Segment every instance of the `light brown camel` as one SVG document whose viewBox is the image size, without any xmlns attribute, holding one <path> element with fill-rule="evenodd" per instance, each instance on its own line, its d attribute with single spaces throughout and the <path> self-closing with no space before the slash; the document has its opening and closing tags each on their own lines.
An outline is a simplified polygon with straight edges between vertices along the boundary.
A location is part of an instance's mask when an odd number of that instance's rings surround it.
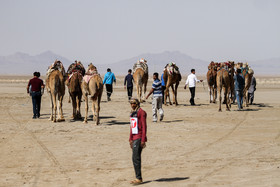
<svg viewBox="0 0 280 187">
<path fill-rule="evenodd" d="M 145 101 L 145 100 L 142 99 L 142 88 L 144 85 L 144 95 L 145 95 L 147 87 L 148 77 L 148 73 L 144 73 L 146 72 L 141 68 L 137 68 L 135 72 L 133 74 L 133 79 L 134 79 L 137 90 L 137 96 L 139 100 L 141 103 Z"/>
<path fill-rule="evenodd" d="M 65 92 L 65 78 L 62 72 L 60 71 L 56 68 L 54 68 L 47 77 L 46 81 L 46 85 L 47 91 L 50 95 L 51 105 L 51 113 L 50 120 L 54 122 L 59 121 L 65 121 L 63 114 L 62 105 L 63 99 Z M 59 107 L 58 116 L 60 116 L 61 117 L 57 119 L 56 117 L 57 113 L 57 104 L 56 100 L 58 99 L 59 103 Z M 60 61 L 56 61 L 57 64 L 61 64 L 60 66 L 63 68 L 63 67 L 62 63 Z"/>
<path fill-rule="evenodd" d="M 164 71 L 163 75 L 163 79 L 165 83 L 166 87 L 164 95 L 164 104 L 167 105 L 167 98 L 169 98 L 169 104 L 172 105 L 172 103 L 170 99 L 169 88 L 171 85 L 173 96 L 173 104 L 178 105 L 177 98 L 177 89 L 182 78 L 177 66 L 173 65 L 169 66 L 170 65 L 167 65 Z M 174 87 L 174 83 L 175 85 L 175 90 Z"/>
<path fill-rule="evenodd" d="M 82 88 L 83 96 L 85 100 L 85 114 L 84 123 L 87 123 L 88 115 L 88 95 L 91 95 L 92 104 L 93 120 L 96 120 L 96 124 L 97 126 L 100 122 L 99 117 L 100 107 L 100 103 L 103 91 L 103 83 L 100 74 L 97 74 L 96 67 L 91 64 L 90 64 L 87 72 L 96 72 L 96 73 L 92 73 L 91 75 L 87 75 L 87 73 L 86 72 L 86 76 L 90 76 L 88 84 L 84 79 L 82 83 Z"/>
<path fill-rule="evenodd" d="M 231 80 L 234 73 L 234 62 L 228 62 L 230 63 L 226 63 L 222 64 L 220 69 L 217 73 L 216 82 L 219 95 L 219 110 L 221 113 L 222 94 L 222 90 L 223 90 L 225 98 L 224 97 L 227 110 L 230 111 L 231 103 L 233 95 L 232 97 L 231 95 L 231 99 L 230 101 L 229 94 L 233 88 L 232 87 L 232 80 Z"/>
<path fill-rule="evenodd" d="M 210 99 L 210 103 L 216 103 L 217 93 L 217 85 L 216 81 L 217 73 L 217 64 L 212 61 L 208 67 L 207 78 L 207 79 L 209 90 Z"/>
<path fill-rule="evenodd" d="M 245 80 L 245 84 L 243 92 L 243 107 L 249 107 L 249 104 L 248 91 L 251 84 L 251 82 L 254 72 L 253 70 L 249 68 L 248 64 L 247 63 L 242 65 L 244 66 L 241 68 L 242 74 Z"/>
</svg>

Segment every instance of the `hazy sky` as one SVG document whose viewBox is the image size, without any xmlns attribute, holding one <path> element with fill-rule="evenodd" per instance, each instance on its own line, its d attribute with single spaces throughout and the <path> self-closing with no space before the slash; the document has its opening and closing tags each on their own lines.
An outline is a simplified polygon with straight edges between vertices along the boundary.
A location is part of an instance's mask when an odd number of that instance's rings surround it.
<svg viewBox="0 0 280 187">
<path fill-rule="evenodd" d="M 280 57 L 280 0 L 274 0 L 144 0 L 44 0 L 0 0 L 0 56 L 5 56 L 18 52 L 22 52 L 34 55 L 50 50 L 71 60 L 79 59 L 85 62 L 104 63 L 112 63 L 144 53 L 160 53 L 167 50 L 171 51 L 178 50 L 193 57 L 209 61 L 214 60 L 218 61 L 229 60 L 255 60 L 276 57 Z"/>
</svg>

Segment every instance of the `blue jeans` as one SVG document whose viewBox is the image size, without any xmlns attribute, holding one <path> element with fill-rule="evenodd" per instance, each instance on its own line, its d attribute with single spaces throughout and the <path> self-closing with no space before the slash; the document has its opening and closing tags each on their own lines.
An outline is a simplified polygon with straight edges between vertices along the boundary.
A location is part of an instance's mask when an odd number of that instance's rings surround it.
<svg viewBox="0 0 280 187">
<path fill-rule="evenodd" d="M 31 94 L 32 98 L 33 110 L 33 117 L 40 117 L 40 113 L 41 99 L 41 92 L 32 92 Z"/>
<path fill-rule="evenodd" d="M 244 108 L 242 107 L 243 103 L 243 91 L 241 90 L 236 90 L 236 97 L 239 110 L 240 109 Z"/>
</svg>

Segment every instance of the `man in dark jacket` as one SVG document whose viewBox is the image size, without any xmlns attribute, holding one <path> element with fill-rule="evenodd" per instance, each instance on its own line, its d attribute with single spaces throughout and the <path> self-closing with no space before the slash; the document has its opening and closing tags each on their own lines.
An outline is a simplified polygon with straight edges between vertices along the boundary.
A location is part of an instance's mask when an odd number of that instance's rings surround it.
<svg viewBox="0 0 280 187">
<path fill-rule="evenodd" d="M 131 181 L 130 183 L 135 185 L 137 184 L 141 184 L 143 181 L 141 171 L 141 153 L 143 148 L 145 148 L 147 139 L 146 134 L 147 130 L 146 119 L 147 115 L 145 111 L 144 110 L 140 108 L 140 103 L 138 99 L 132 98 L 131 98 L 130 102 L 132 110 L 131 112 L 130 119 L 130 133 L 129 140 L 130 146 L 133 152 L 132 155 L 132 159 L 134 167 L 136 178 L 136 179 Z"/>
<path fill-rule="evenodd" d="M 130 68 L 128 71 L 128 75 L 125 77 L 124 82 L 124 90 L 126 86 L 127 89 L 128 99 L 129 100 L 130 100 L 132 96 L 133 90 L 133 76 L 131 75 L 132 71 Z"/>
<path fill-rule="evenodd" d="M 236 74 L 234 77 L 235 89 L 237 102 L 238 106 L 238 110 L 240 110 L 244 107 L 242 107 L 243 103 L 243 92 L 245 84 L 245 80 L 242 74 L 241 73 L 241 69 L 237 69 Z"/>
<path fill-rule="evenodd" d="M 43 81 L 40 78 L 39 80 L 40 74 L 40 72 L 34 72 L 33 74 L 34 78 L 30 79 L 30 80 L 27 87 L 27 93 L 30 93 L 31 97 L 32 95 L 33 112 L 33 119 L 39 118 L 40 116 L 41 97 L 42 94 L 41 89 L 45 88 L 44 87 Z"/>
</svg>

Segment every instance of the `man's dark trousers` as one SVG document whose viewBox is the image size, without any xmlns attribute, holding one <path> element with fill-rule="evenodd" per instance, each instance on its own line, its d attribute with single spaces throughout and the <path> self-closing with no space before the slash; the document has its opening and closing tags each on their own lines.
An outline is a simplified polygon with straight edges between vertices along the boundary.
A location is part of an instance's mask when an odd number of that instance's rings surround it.
<svg viewBox="0 0 280 187">
<path fill-rule="evenodd" d="M 133 91 L 133 87 L 127 87 L 127 92 L 129 100 L 131 99 Z"/>
<path fill-rule="evenodd" d="M 190 92 L 191 94 L 190 103 L 191 105 L 195 105 L 194 101 L 195 95 L 195 87 L 189 87 Z"/>
<path fill-rule="evenodd" d="M 141 154 L 142 150 L 141 143 L 141 139 L 138 139 L 133 141 L 133 150 L 132 159 L 134 167 L 135 173 L 137 179 L 142 180 L 141 169 Z"/>
<path fill-rule="evenodd" d="M 113 87 L 112 84 L 105 84 L 107 93 L 107 98 L 111 99 L 110 98 L 113 91 Z"/>
<path fill-rule="evenodd" d="M 41 97 L 41 92 L 32 92 L 31 94 L 32 98 L 33 110 L 33 117 L 40 117 L 40 113 Z"/>
</svg>

